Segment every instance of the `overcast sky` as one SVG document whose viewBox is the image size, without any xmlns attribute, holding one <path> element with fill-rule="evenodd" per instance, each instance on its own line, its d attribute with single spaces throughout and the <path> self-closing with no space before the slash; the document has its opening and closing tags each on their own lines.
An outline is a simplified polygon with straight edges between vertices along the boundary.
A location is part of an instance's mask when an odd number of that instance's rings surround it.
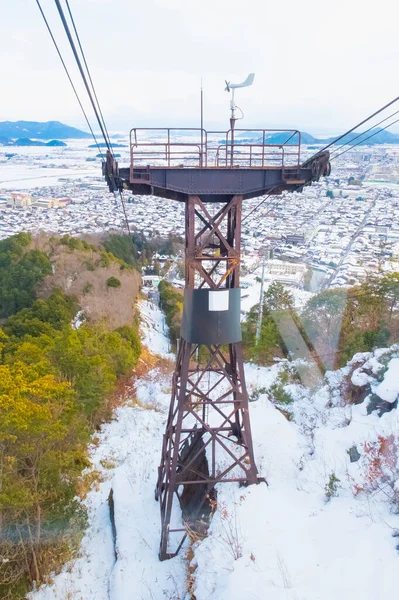
<svg viewBox="0 0 399 600">
<path fill-rule="evenodd" d="M 243 81 L 251 70 L 256 73 L 253 87 L 238 91 L 236 101 L 246 114 L 241 126 L 255 127 L 293 127 L 312 133 L 335 133 L 348 128 L 399 94 L 397 75 L 399 59 L 398 23 L 399 9 L 397 0 L 239 0 L 69 0 L 109 130 L 126 130 L 132 126 L 199 126 L 199 80 L 203 79 L 205 102 L 205 126 L 227 128 L 229 112 L 229 96 L 224 90 L 224 79 Z M 59 120 L 75 126 L 84 126 L 84 120 L 34 0 L 2 0 L 0 27 L 0 73 L 1 77 L 0 120 Z M 77 73 L 53 0 L 40 0 L 76 80 Z"/>
</svg>

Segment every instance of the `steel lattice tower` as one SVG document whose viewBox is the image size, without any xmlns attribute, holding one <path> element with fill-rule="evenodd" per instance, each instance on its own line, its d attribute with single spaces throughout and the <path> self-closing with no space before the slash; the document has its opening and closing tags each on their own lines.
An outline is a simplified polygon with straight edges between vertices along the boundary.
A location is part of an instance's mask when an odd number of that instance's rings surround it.
<svg viewBox="0 0 399 600">
<path fill-rule="evenodd" d="M 246 135 L 257 136 L 258 142 L 239 144 L 234 141 L 234 119 L 228 132 L 213 132 L 214 136 L 204 130 L 177 130 L 177 138 L 171 129 L 150 130 L 133 129 L 130 133 L 131 167 L 121 169 L 109 152 L 103 172 L 111 191 L 129 189 L 136 194 L 146 194 L 179 201 L 185 203 L 185 289 L 181 335 L 172 382 L 171 402 L 163 443 L 155 494 L 160 503 L 161 517 L 161 539 L 159 556 L 161 560 L 176 556 L 183 544 L 188 531 L 206 529 L 216 495 L 215 485 L 224 482 L 236 482 L 245 485 L 259 482 L 253 449 L 242 353 L 240 318 L 240 252 L 242 205 L 243 200 L 269 193 L 280 194 L 283 190 L 295 191 L 329 173 L 329 152 L 322 153 L 300 165 L 300 132 L 286 131 L 286 142 L 279 145 L 267 144 L 268 130 L 246 130 Z M 189 141 L 180 141 L 183 133 L 188 135 Z"/>
<path fill-rule="evenodd" d="M 171 404 L 164 438 L 156 492 L 156 497 L 160 500 L 162 529 L 160 551 L 160 559 L 169 558 L 178 552 L 186 536 L 186 527 L 194 528 L 209 509 L 209 499 L 216 483 L 233 481 L 245 484 L 257 483 L 258 479 L 253 450 L 242 354 L 240 328 L 239 276 L 242 196 L 234 196 L 227 202 L 217 204 L 217 212 L 213 217 L 198 196 L 190 196 L 186 202 L 186 249 L 184 313 L 181 338 L 173 378 Z M 171 526 L 173 501 L 179 503 L 186 526 Z M 200 345 L 206 349 L 200 365 L 194 361 Z"/>
</svg>

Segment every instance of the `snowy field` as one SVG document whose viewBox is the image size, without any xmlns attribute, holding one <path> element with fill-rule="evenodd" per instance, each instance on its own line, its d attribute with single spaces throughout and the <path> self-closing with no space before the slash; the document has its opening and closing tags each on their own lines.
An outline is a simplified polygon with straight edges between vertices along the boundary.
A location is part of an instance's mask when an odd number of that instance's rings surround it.
<svg viewBox="0 0 399 600">
<path fill-rule="evenodd" d="M 327 374 L 321 386 L 311 391 L 295 381 L 286 388 L 295 401 L 287 407 L 291 414 L 291 421 L 270 401 L 269 389 L 286 363 L 282 361 L 269 369 L 247 364 L 246 373 L 250 397 L 259 399 L 250 403 L 250 408 L 256 459 L 260 473 L 269 483 L 240 489 L 235 483 L 218 485 L 218 506 L 206 540 L 194 544 L 191 565 L 196 600 L 390 600 L 397 596 L 399 556 L 399 516 L 394 512 L 392 499 L 396 483 L 391 487 L 394 466 L 388 451 L 381 478 L 373 472 L 372 450 L 383 439 L 398 441 L 398 413 L 395 408 L 379 417 L 376 412 L 367 415 L 367 399 L 357 405 L 346 405 L 342 400 L 345 386 L 350 380 L 354 386 L 370 385 L 372 391 L 391 408 L 399 393 L 399 347 L 355 357 L 353 364 L 337 372 Z M 188 558 L 185 550 L 176 558 L 160 563 L 158 557 L 160 526 L 159 507 L 153 496 L 170 390 L 170 372 L 164 368 L 156 368 L 134 383 L 136 400 L 117 409 L 114 420 L 104 426 L 91 450 L 93 466 L 104 479 L 88 493 L 89 525 L 83 541 L 79 557 L 54 579 L 54 585 L 44 587 L 32 595 L 32 600 L 190 600 L 194 597 L 187 593 Z M 140 306 L 144 342 L 150 350 L 171 359 L 163 316 L 157 307 L 143 300 Z M 117 537 L 115 558 L 107 501 L 111 486 L 114 490 Z M 359 456 L 352 463 L 349 452 L 354 446 Z"/>
<path fill-rule="evenodd" d="M 66 181 L 59 181 L 60 178 L 75 181 L 80 177 L 99 177 L 101 173 L 101 158 L 97 158 L 94 162 L 86 162 L 87 158 L 94 159 L 99 152 L 97 148 L 88 148 L 94 143 L 91 139 L 78 140 L 68 139 L 66 147 L 8 146 L 0 147 L 0 188 L 6 190 L 31 190 L 36 187 L 63 185 Z M 115 151 L 128 162 L 129 156 L 128 142 L 125 140 L 126 148 L 116 148 Z M 14 154 L 10 159 L 5 158 L 5 154 Z M 106 151 L 101 147 L 101 154 Z"/>
<path fill-rule="evenodd" d="M 1 165 L 0 188 L 10 191 L 13 190 L 30 190 L 41 187 L 48 186 L 65 185 L 66 182 L 76 182 L 77 179 L 85 177 L 98 177 L 100 172 L 99 164 L 93 167 L 93 163 L 87 163 L 91 166 L 80 165 L 74 165 L 67 168 L 54 166 L 50 168 L 39 165 L 24 166 L 16 165 Z"/>
</svg>

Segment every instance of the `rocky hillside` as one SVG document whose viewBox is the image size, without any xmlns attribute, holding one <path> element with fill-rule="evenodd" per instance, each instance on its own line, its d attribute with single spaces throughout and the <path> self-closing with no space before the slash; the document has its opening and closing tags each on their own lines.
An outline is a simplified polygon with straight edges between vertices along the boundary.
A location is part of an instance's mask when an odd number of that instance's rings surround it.
<svg viewBox="0 0 399 600">
<path fill-rule="evenodd" d="M 54 288 L 59 288 L 66 294 L 76 297 L 78 302 L 84 313 L 87 320 L 93 322 L 105 320 L 111 329 L 132 323 L 134 316 L 134 305 L 139 289 L 141 281 L 139 272 L 133 267 L 116 258 L 98 245 L 93 245 L 79 239 L 67 236 L 59 237 L 38 236 L 32 239 L 32 246 L 45 252 L 49 257 L 52 267 L 52 274 L 47 276 L 41 283 L 38 289 L 38 296 L 44 298 L 48 297 Z"/>
</svg>

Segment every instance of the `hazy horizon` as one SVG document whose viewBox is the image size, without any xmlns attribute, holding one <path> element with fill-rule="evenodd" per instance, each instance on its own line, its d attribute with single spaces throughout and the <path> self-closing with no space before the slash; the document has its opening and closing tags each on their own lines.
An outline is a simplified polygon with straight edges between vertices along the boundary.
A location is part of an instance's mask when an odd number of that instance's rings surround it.
<svg viewBox="0 0 399 600">
<path fill-rule="evenodd" d="M 397 95 L 396 81 L 392 74 L 399 58 L 399 50 L 396 40 L 396 20 L 385 18 L 393 6 L 392 0 L 380 0 L 378 13 L 373 2 L 338 0 L 325 17 L 317 0 L 305 0 L 300 4 L 292 0 L 280 5 L 268 5 L 261 0 L 251 0 L 243 6 L 238 0 L 204 0 L 199 6 L 178 0 L 152 0 L 136 5 L 127 0 L 71 0 L 71 6 L 108 127 L 112 131 L 126 131 L 133 126 L 198 126 L 201 77 L 204 85 L 206 129 L 228 129 L 229 96 L 224 90 L 224 80 L 241 81 L 251 72 L 255 72 L 254 87 L 238 90 L 236 101 L 245 113 L 245 120 L 238 124 L 248 128 L 292 128 L 323 136 L 338 134 L 348 129 Z M 1 78 L 6 85 L 0 108 L 0 120 L 57 120 L 86 130 L 85 122 L 35 2 L 13 0 L 4 11 L 0 26 Z M 51 0 L 42 0 L 42 5 L 93 124 L 94 119 L 54 4 Z"/>
</svg>

